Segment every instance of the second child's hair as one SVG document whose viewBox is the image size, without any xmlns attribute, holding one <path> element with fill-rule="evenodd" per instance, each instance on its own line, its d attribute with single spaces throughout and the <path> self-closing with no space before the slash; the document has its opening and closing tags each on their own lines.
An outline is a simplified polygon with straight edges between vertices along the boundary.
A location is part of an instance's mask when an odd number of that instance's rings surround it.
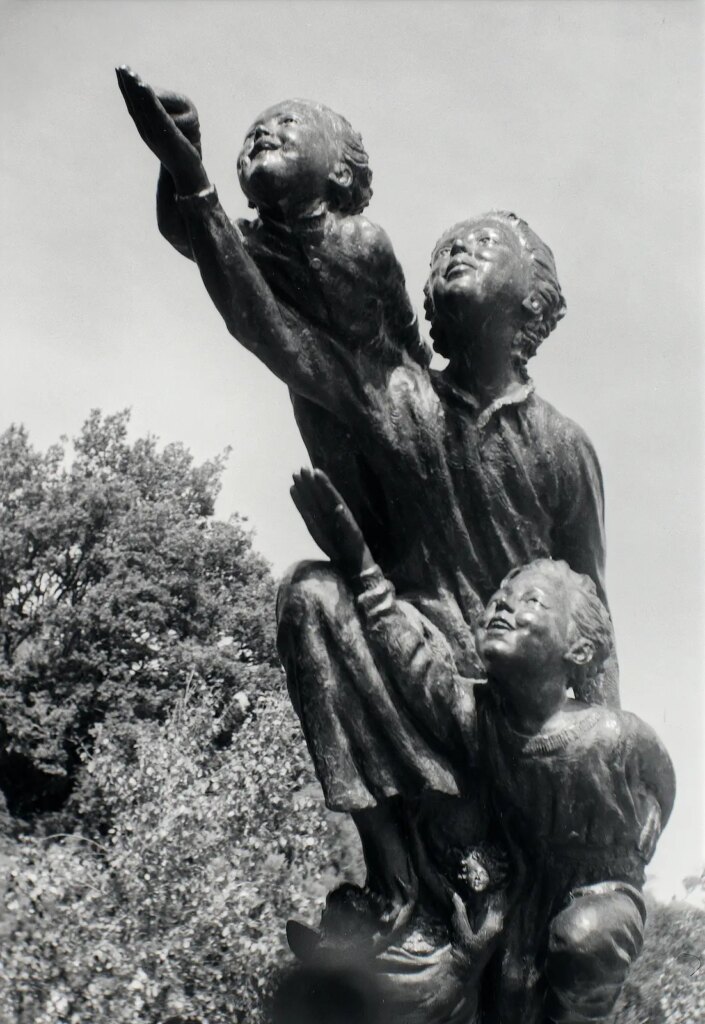
<svg viewBox="0 0 705 1024">
<path fill-rule="evenodd" d="M 526 222 L 513 213 L 506 211 L 492 211 L 482 216 L 458 224 L 444 233 L 443 240 L 455 230 L 470 224 L 493 220 L 509 226 L 513 230 L 530 262 L 532 273 L 532 301 L 528 295 L 524 305 L 526 319 L 513 352 L 513 358 L 523 379 L 528 379 L 526 364 L 535 354 L 539 346 L 556 326 L 559 320 L 565 315 L 566 305 L 557 276 L 555 261 L 551 250 Z M 428 279 L 424 290 L 426 319 L 431 323 L 430 333 L 434 343 L 434 348 L 442 355 L 449 355 L 443 334 L 443 327 L 437 316 Z M 434 255 L 438 244 L 434 248 Z"/>
</svg>

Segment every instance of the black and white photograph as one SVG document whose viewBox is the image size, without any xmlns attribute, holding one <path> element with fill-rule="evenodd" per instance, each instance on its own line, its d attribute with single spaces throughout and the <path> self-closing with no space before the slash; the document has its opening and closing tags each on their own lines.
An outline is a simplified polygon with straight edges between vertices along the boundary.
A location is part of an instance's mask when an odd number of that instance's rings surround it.
<svg viewBox="0 0 705 1024">
<path fill-rule="evenodd" d="M 0 0 L 2 368 L 0 388 L 0 1024 L 694 1024 L 705 1019 L 705 302 L 705 3 L 701 0 Z"/>
</svg>

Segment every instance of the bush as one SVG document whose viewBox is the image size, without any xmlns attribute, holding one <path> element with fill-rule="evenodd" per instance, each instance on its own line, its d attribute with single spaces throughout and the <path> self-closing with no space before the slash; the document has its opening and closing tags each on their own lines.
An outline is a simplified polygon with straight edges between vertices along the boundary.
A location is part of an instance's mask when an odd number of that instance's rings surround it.
<svg viewBox="0 0 705 1024">
<path fill-rule="evenodd" d="M 98 728 L 78 798 L 87 820 L 100 820 L 102 831 L 61 836 L 25 836 L 7 846 L 7 914 L 0 980 L 0 1019 L 9 1024 L 160 1024 L 172 1014 L 197 1017 L 210 1024 L 258 1023 L 277 971 L 287 960 L 283 925 L 289 916 L 315 920 L 333 878 L 328 820 L 310 773 L 308 755 L 286 697 L 274 693 L 258 697 L 232 735 L 231 745 L 221 748 L 222 720 L 211 692 L 193 684 L 164 723 L 139 722 L 129 748 L 107 729 Z"/>
<path fill-rule="evenodd" d="M 644 948 L 631 973 L 609 1024 L 694 1024 L 705 1019 L 705 912 L 682 901 L 663 905 L 650 901 Z"/>
</svg>

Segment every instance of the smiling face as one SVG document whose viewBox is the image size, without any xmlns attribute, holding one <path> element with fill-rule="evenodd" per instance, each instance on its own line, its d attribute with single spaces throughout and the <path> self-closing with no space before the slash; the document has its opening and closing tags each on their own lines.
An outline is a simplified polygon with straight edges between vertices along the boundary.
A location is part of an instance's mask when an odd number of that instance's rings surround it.
<svg viewBox="0 0 705 1024">
<path fill-rule="evenodd" d="M 471 317 L 474 321 L 479 317 L 484 319 L 489 312 L 501 309 L 515 316 L 518 324 L 522 318 L 522 302 L 529 296 L 532 286 L 532 273 L 531 262 L 516 233 L 509 224 L 490 216 L 473 221 L 467 221 L 457 225 L 442 236 L 433 253 L 428 285 L 437 316 L 442 319 L 445 315 L 453 320 Z"/>
<path fill-rule="evenodd" d="M 565 585 L 561 579 L 541 568 L 530 566 L 504 581 L 501 587 L 490 600 L 476 632 L 477 649 L 491 677 L 501 680 L 523 679 L 530 675 L 568 673 L 567 656 L 571 648 L 570 642 L 572 621 L 570 598 Z"/>
<path fill-rule="evenodd" d="M 268 109 L 255 122 L 246 136 L 238 160 L 238 174 L 242 188 L 249 200 L 256 206 L 273 206 L 285 200 L 292 204 L 310 203 L 327 196 L 332 179 L 342 185 L 349 183 L 350 171 L 340 158 L 340 144 L 322 112 L 314 105 L 299 101 L 287 101 Z"/>
</svg>

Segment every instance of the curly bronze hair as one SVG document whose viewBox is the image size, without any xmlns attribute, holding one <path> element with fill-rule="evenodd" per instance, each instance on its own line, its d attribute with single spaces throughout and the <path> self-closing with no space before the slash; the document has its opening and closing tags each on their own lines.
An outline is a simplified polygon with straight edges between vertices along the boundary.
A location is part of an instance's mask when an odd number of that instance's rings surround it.
<svg viewBox="0 0 705 1024">
<path fill-rule="evenodd" d="M 369 205 L 373 192 L 371 184 L 372 176 L 368 155 L 364 147 L 361 136 L 344 117 L 322 104 L 299 100 L 299 102 L 317 110 L 327 121 L 335 138 L 339 144 L 341 160 L 351 171 L 351 183 L 347 186 L 334 185 L 331 200 L 331 208 L 345 214 L 359 214 Z"/>
<path fill-rule="evenodd" d="M 350 182 L 346 186 L 331 182 L 331 192 L 328 198 L 331 208 L 345 214 L 359 214 L 368 206 L 373 193 L 371 185 L 372 175 L 368 155 L 364 147 L 361 136 L 344 117 L 323 104 L 304 99 L 290 99 L 274 105 L 271 109 L 290 105 L 305 111 L 312 112 L 321 119 L 339 147 L 340 160 L 347 166 L 350 172 Z"/>
<path fill-rule="evenodd" d="M 443 234 L 442 240 L 457 229 L 469 224 L 493 220 L 511 227 L 531 263 L 533 281 L 531 293 L 522 304 L 526 316 L 524 324 L 513 352 L 514 359 L 523 379 L 528 379 L 526 364 L 535 354 L 540 345 L 566 313 L 566 305 L 558 279 L 555 262 L 552 251 L 529 226 L 525 221 L 508 211 L 491 211 L 480 217 L 456 224 Z M 437 316 L 432 296 L 429 277 L 424 288 L 424 306 L 426 318 L 431 324 L 430 332 L 436 352 L 447 357 L 449 353 L 442 324 Z M 435 245 L 431 263 L 439 244 Z"/>
</svg>

